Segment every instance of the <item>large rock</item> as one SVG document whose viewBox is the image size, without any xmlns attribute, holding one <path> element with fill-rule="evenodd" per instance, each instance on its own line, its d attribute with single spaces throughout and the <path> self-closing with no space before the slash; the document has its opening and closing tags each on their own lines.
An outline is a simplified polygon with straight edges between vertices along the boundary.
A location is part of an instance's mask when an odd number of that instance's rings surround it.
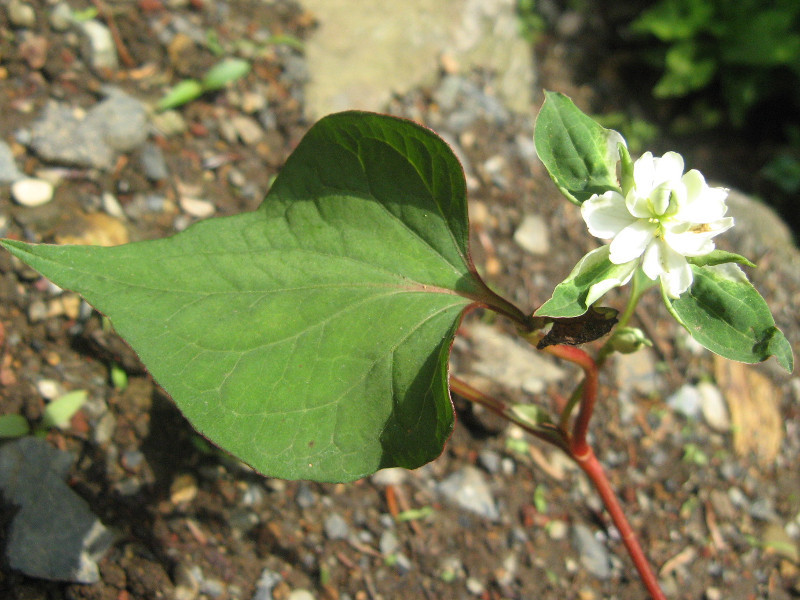
<svg viewBox="0 0 800 600">
<path fill-rule="evenodd" d="M 400 2 L 393 0 L 305 0 L 302 4 L 316 16 L 320 26 L 305 45 L 310 78 L 306 91 L 306 106 L 310 117 L 317 118 L 329 113 L 347 109 L 382 110 L 393 94 L 402 94 L 418 86 L 433 84 L 440 69 L 442 56 L 448 56 L 463 72 L 477 66 L 497 73 L 498 94 L 511 110 L 529 112 L 534 84 L 533 58 L 530 46 L 520 36 L 514 0 L 407 0 Z"/>
<path fill-rule="evenodd" d="M 30 576 L 44 579 L 82 583 L 94 583 L 100 580 L 96 562 L 105 552 L 113 540 L 113 536 L 91 512 L 86 502 L 63 482 L 73 461 L 72 456 L 53 447 L 44 440 L 33 437 L 25 437 L 0 446 L 0 490 L 5 501 L 17 509 L 6 535 L 6 556 L 9 566 Z"/>
<path fill-rule="evenodd" d="M 49 102 L 31 128 L 31 147 L 43 160 L 57 164 L 104 169 L 110 169 L 115 163 L 118 154 L 132 151 L 144 143 L 148 134 L 146 109 L 141 102 L 114 88 L 106 88 L 107 97 L 86 111 L 67 104 L 54 101 Z"/>
</svg>

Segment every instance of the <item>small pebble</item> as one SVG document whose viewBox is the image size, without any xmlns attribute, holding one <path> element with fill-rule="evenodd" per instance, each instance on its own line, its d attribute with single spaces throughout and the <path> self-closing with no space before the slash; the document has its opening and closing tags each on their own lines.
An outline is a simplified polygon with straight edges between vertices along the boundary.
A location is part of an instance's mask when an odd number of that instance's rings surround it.
<svg viewBox="0 0 800 600">
<path fill-rule="evenodd" d="M 409 472 L 405 469 L 396 467 L 392 468 L 387 468 L 378 471 L 371 476 L 371 481 L 375 484 L 380 486 L 399 485 L 403 483 L 408 477 Z"/>
<path fill-rule="evenodd" d="M 315 600 L 314 595 L 309 591 L 305 589 L 295 589 L 288 596 L 287 600 Z"/>
<path fill-rule="evenodd" d="M 531 214 L 524 217 L 522 222 L 515 232 L 513 238 L 516 243 L 525 250 L 534 255 L 544 255 L 548 253 L 550 249 L 549 232 L 549 226 L 541 216 Z"/>
<path fill-rule="evenodd" d="M 666 399 L 666 403 L 674 410 L 690 418 L 695 418 L 700 414 L 702 401 L 701 396 L 696 386 L 685 384 Z"/>
<path fill-rule="evenodd" d="M 247 145 L 254 145 L 263 138 L 264 132 L 257 120 L 248 116 L 240 115 L 232 118 L 230 122 L 240 140 Z"/>
<path fill-rule="evenodd" d="M 16 164 L 15 157 L 10 146 L 4 142 L 0 140 L 0 183 L 10 183 L 25 177 L 24 173 L 20 171 Z"/>
<path fill-rule="evenodd" d="M 558 520 L 554 520 L 547 523 L 546 530 L 549 536 L 553 540 L 561 540 L 566 538 L 568 531 L 567 525 L 564 521 Z"/>
<path fill-rule="evenodd" d="M 725 432 L 729 431 L 731 426 L 730 419 L 725 401 L 721 392 L 716 386 L 708 382 L 702 382 L 697 385 L 697 389 L 700 396 L 701 405 L 701 409 L 704 419 L 711 428 L 719 432 Z"/>
<path fill-rule="evenodd" d="M 609 578 L 611 574 L 611 564 L 608 552 L 603 544 L 597 540 L 591 530 L 587 527 L 581 524 L 573 525 L 573 532 L 572 541 L 574 549 L 579 552 L 582 565 L 593 575 L 599 579 L 603 580 Z"/>
<path fill-rule="evenodd" d="M 474 577 L 468 577 L 465 582 L 465 587 L 469 593 L 475 596 L 482 596 L 485 591 L 485 587 L 481 581 Z"/>
<path fill-rule="evenodd" d="M 185 132 L 188 127 L 186 122 L 181 113 L 175 110 L 169 110 L 159 113 L 155 113 L 150 116 L 151 123 L 160 133 L 167 137 L 179 135 Z"/>
<path fill-rule="evenodd" d="M 44 205 L 52 200 L 54 191 L 52 184 L 44 180 L 32 178 L 24 178 L 13 183 L 11 187 L 11 193 L 15 201 L 22 206 L 33 207 Z"/>
<path fill-rule="evenodd" d="M 173 481 L 170 487 L 170 498 L 173 504 L 178 504 L 187 503 L 191 501 L 196 497 L 198 490 L 196 479 L 190 474 L 183 474 L 176 477 Z"/>
<path fill-rule="evenodd" d="M 311 508 L 316 502 L 316 497 L 310 488 L 308 484 L 304 482 L 299 482 L 297 490 L 295 500 L 299 507 L 303 509 Z"/>
<path fill-rule="evenodd" d="M 49 18 L 51 27 L 56 31 L 62 32 L 70 28 L 73 22 L 72 14 L 72 10 L 67 2 L 60 2 L 52 8 Z"/>
<path fill-rule="evenodd" d="M 485 449 L 479 452 L 478 458 L 479 464 L 490 474 L 496 474 L 500 472 L 501 466 L 501 456 L 495 451 L 489 449 Z"/>
<path fill-rule="evenodd" d="M 255 594 L 252 596 L 252 600 L 273 600 L 272 590 L 282 581 L 282 576 L 278 573 L 269 569 L 265 569 L 262 571 L 256 586 Z"/>
<path fill-rule="evenodd" d="M 102 202 L 103 210 L 109 215 L 118 219 L 125 219 L 125 214 L 123 208 L 115 196 L 109 192 L 104 192 L 102 195 Z"/>
<path fill-rule="evenodd" d="M 168 168 L 161 148 L 157 145 L 150 142 L 145 142 L 140 149 L 140 160 L 146 177 L 152 181 L 160 181 L 168 178 L 169 174 Z"/>
<path fill-rule="evenodd" d="M 184 212 L 193 217 L 200 218 L 207 218 L 213 215 L 216 210 L 214 204 L 209 201 L 191 197 L 182 197 L 179 202 L 180 206 Z"/>
<path fill-rule="evenodd" d="M 121 458 L 122 464 L 126 470 L 134 472 L 138 470 L 143 464 L 145 459 L 144 455 L 141 451 L 134 449 L 124 451 Z"/>
<path fill-rule="evenodd" d="M 62 389 L 60 385 L 57 381 L 50 379 L 42 379 L 36 383 L 37 392 L 46 400 L 52 400 L 61 395 Z"/>
<path fill-rule="evenodd" d="M 438 491 L 450 501 L 462 508 L 491 520 L 499 519 L 499 512 L 495 503 L 490 489 L 482 473 L 476 467 L 466 466 L 451 474 L 437 485 Z"/>
<path fill-rule="evenodd" d="M 332 540 L 343 539 L 347 539 L 349 532 L 349 526 L 343 517 L 336 513 L 332 513 L 324 520 L 324 530 L 327 537 Z"/>
<path fill-rule="evenodd" d="M 36 16 L 34 8 L 30 5 L 20 1 L 21 0 L 11 0 L 8 4 L 7 11 L 9 20 L 13 26 L 18 27 L 30 28 L 36 25 Z"/>
<path fill-rule="evenodd" d="M 400 545 L 396 536 L 391 530 L 384 530 L 380 537 L 379 546 L 380 552 L 385 556 L 393 555 L 398 549 Z"/>
<path fill-rule="evenodd" d="M 81 28 L 89 43 L 89 50 L 90 54 L 88 59 L 93 68 L 98 69 L 116 69 L 118 66 L 118 59 L 116 49 L 111 32 L 107 27 L 98 21 L 94 20 L 90 20 L 80 24 Z"/>
</svg>

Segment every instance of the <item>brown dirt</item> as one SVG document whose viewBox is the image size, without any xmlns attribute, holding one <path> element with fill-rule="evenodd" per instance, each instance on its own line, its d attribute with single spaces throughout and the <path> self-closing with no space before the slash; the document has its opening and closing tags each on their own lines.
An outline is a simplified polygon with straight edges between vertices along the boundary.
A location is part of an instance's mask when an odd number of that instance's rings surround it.
<svg viewBox="0 0 800 600">
<path fill-rule="evenodd" d="M 343 486 L 266 479 L 204 443 L 119 340 L 104 329 L 99 315 L 82 316 L 57 311 L 42 320 L 30 319 L 32 305 L 53 303 L 54 293 L 36 274 L 0 252 L 0 414 L 19 413 L 36 423 L 44 405 L 35 383 L 52 378 L 68 389 L 85 389 L 112 414 L 115 425 L 110 440 L 95 441 L 93 415 L 81 410 L 67 430 L 51 430 L 47 440 L 77 456 L 68 483 L 119 537 L 100 563 L 101 583 L 88 585 L 40 581 L 0 567 L 0 596 L 13 599 L 132 600 L 175 597 L 176 586 L 185 591 L 192 567 L 222 584 L 217 591 L 195 590 L 195 598 L 250 599 L 265 568 L 281 575 L 271 597 L 288 598 L 292 589 L 307 588 L 321 599 L 462 598 L 641 598 L 645 596 L 607 519 L 577 473 L 547 460 L 555 453 L 534 443 L 532 454 L 510 449 L 503 424 L 459 405 L 461 421 L 441 458 L 389 490 L 368 479 Z M 727 599 L 788 598 L 800 596 L 800 566 L 760 542 L 769 523 L 747 508 L 760 499 L 767 501 L 781 526 L 797 520 L 800 489 L 796 468 L 800 447 L 797 406 L 789 379 L 763 367 L 788 434 L 775 459 L 763 465 L 752 455 L 735 455 L 733 435 L 714 433 L 701 421 L 689 421 L 667 409 L 663 399 L 682 384 L 715 375 L 713 358 L 679 347 L 676 327 L 661 324 L 666 313 L 652 297 L 639 314 L 654 340 L 664 376 L 657 394 L 635 398 L 632 421 L 622 423 L 613 377 L 605 376 L 593 429 L 594 442 L 654 564 L 664 567 L 675 598 L 700 599 L 712 588 Z M 202 197 L 213 198 L 220 215 L 254 209 L 261 198 L 243 195 L 228 182 L 233 167 L 263 191 L 309 124 L 302 117 L 302 95 L 297 82 L 283 78 L 289 60 L 300 60 L 301 52 L 272 45 L 255 61 L 254 73 L 235 87 L 241 92 L 258 80 L 267 88 L 276 123 L 264 142 L 253 146 L 224 140 L 216 123 L 239 112 L 225 92 L 206 97 L 181 109 L 190 127 L 182 136 L 154 138 L 164 151 L 173 180 L 152 184 L 141 173 L 137 160 L 124 160 L 110 173 L 71 170 L 52 204 L 40 209 L 22 208 L 0 195 L 0 214 L 9 216 L 7 235 L 50 241 L 75 212 L 97 212 L 99 192 L 111 191 L 124 207 L 144 193 L 162 194 L 173 208 L 125 221 L 131 239 L 162 237 L 174 230 L 178 178 L 199 185 Z M 226 16 L 200 0 L 166 10 L 159 0 L 109 4 L 110 14 L 136 67 L 98 74 L 85 67 L 73 39 L 48 27 L 44 2 L 32 2 L 38 18 L 34 32 L 49 43 L 45 65 L 33 69 L 14 42 L 16 31 L 0 12 L 0 135 L 8 142 L 32 121 L 49 97 L 91 106 L 101 83 L 111 82 L 141 99 L 157 100 L 166 81 L 199 74 L 217 59 L 200 45 L 191 54 L 171 53 L 155 40 L 154 26 L 182 17 L 214 32 L 225 43 L 247 38 L 256 23 L 265 23 L 272 34 L 302 37 L 312 24 L 311 17 L 290 4 L 232 0 Z M 480 121 L 459 138 L 479 183 L 470 198 L 489 212 L 481 227 L 493 246 L 474 238 L 476 263 L 492 272 L 492 258 L 502 267 L 489 279 L 523 307 L 534 308 L 591 245 L 576 209 L 559 198 L 542 168 L 508 152 L 517 133 L 530 134 L 530 119 L 519 117 L 501 127 Z M 428 485 L 467 464 L 475 464 L 480 451 L 487 448 L 512 459 L 514 473 L 493 473 L 490 486 L 503 514 L 496 524 L 446 505 Z M 568 537 L 553 539 L 548 523 L 582 523 L 606 539 L 615 564 L 611 578 L 600 582 L 584 569 Z M 377 550 L 395 494 L 412 508 L 433 507 L 433 517 L 397 525 L 393 531 L 411 566 L 399 567 Z M 592 99 L 591 89 L 574 87 L 558 39 L 540 44 L 544 85 L 568 91 L 585 107 Z M 538 259 L 519 250 L 511 238 L 524 213 L 538 212 L 551 223 L 552 255 Z M 434 125 L 442 120 L 428 90 L 420 90 L 393 105 L 394 112 L 421 116 Z M 356 539 L 327 540 L 322 522 L 332 512 L 343 515 Z M 789 340 L 799 339 L 798 321 L 788 298 L 776 311 Z M 506 187 L 497 186 L 481 165 L 493 155 L 506 156 Z M 123 392 L 110 385 L 110 367 L 121 363 L 130 380 Z M 174 484 L 186 475 L 197 496 L 176 503 Z M 18 144 L 19 161 L 29 173 L 44 165 Z M 683 457 L 689 443 L 708 457 L 708 464 L 694 464 Z M 733 486 L 750 501 L 743 507 L 724 502 Z M 464 585 L 468 575 L 486 588 L 475 596 Z M 767 297 L 780 283 L 757 279 Z M 9 512 L 3 514 L 0 539 L 3 543 Z M 475 74 L 476 83 L 489 85 L 489 75 Z M 208 169 L 208 157 L 218 158 L 222 166 Z M 448 559 L 459 567 L 449 577 Z"/>
</svg>

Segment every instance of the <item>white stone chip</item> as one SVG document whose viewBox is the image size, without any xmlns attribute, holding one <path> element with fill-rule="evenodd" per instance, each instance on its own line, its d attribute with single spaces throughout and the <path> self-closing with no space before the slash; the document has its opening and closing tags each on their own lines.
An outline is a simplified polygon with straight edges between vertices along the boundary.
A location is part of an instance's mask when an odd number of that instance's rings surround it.
<svg viewBox="0 0 800 600">
<path fill-rule="evenodd" d="M 11 187 L 11 193 L 15 201 L 21 205 L 31 207 L 41 206 L 52 200 L 54 191 L 53 185 L 46 181 L 40 179 L 30 178 L 24 178 L 13 183 Z"/>
</svg>

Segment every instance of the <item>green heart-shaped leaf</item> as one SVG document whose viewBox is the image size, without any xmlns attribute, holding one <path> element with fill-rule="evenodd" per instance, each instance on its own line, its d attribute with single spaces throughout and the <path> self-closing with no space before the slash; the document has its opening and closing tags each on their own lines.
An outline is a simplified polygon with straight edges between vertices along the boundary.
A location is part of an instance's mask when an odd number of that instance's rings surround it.
<svg viewBox="0 0 800 600">
<path fill-rule="evenodd" d="M 284 478 L 335 481 L 354 480 L 386 466 L 418 467 L 439 455 L 454 423 L 448 388 L 448 355 L 455 329 L 465 308 L 479 302 L 522 321 L 524 315 L 487 289 L 475 272 L 468 254 L 468 226 L 463 172 L 449 147 L 431 132 L 407 121 L 363 113 L 340 113 L 319 121 L 299 144 L 257 212 L 204 221 L 171 238 L 110 248 L 31 245 L 5 240 L 4 247 L 62 287 L 76 290 L 108 317 L 192 423 L 205 436 L 265 474 Z"/>
<path fill-rule="evenodd" d="M 616 173 L 616 166 L 619 159 L 619 145 L 626 143 L 618 132 L 604 128 L 577 108 L 567 96 L 553 92 L 545 92 L 546 98 L 537 118 L 534 136 L 536 151 L 559 190 L 573 203 L 580 204 L 593 195 L 620 188 Z"/>
<path fill-rule="evenodd" d="M 726 358 L 747 363 L 761 362 L 774 355 L 781 366 L 789 372 L 793 371 L 793 355 L 791 346 L 783 334 L 776 326 L 768 305 L 735 263 L 726 263 L 718 266 L 704 267 L 692 265 L 693 282 L 689 290 L 674 300 L 664 296 L 667 307 L 695 340 L 708 349 Z"/>
</svg>

